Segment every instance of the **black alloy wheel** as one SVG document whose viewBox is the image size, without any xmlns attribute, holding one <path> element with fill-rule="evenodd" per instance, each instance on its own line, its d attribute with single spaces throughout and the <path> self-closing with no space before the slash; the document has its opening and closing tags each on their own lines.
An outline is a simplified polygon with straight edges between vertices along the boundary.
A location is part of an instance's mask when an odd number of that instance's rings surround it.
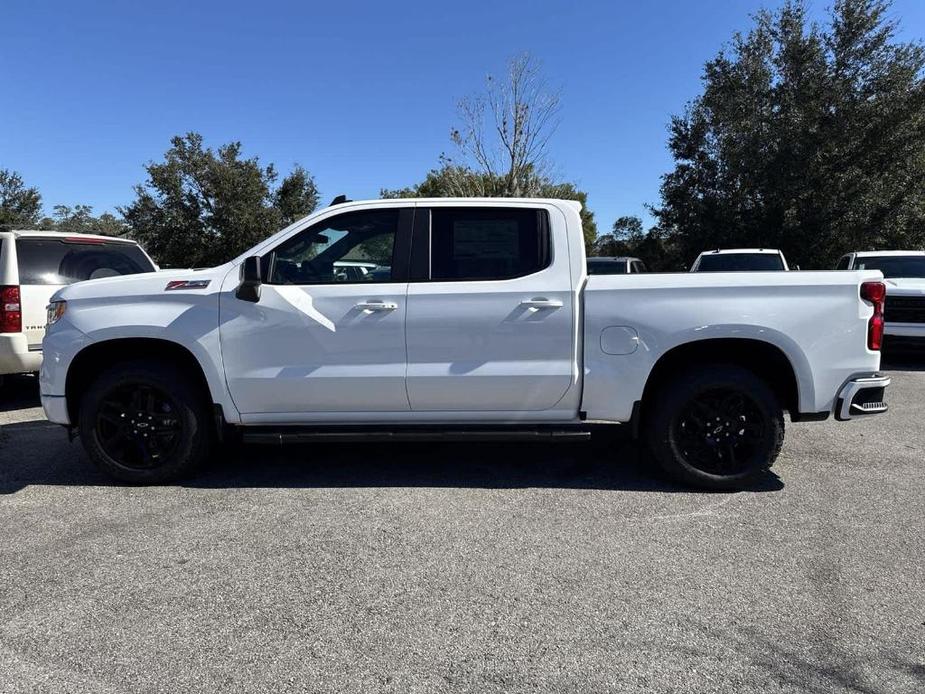
<svg viewBox="0 0 925 694">
<path fill-rule="evenodd" d="M 177 414 L 178 407 L 169 394 L 153 386 L 145 384 L 125 384 L 115 388 L 101 400 L 97 414 L 96 432 L 100 446 L 107 455 L 119 464 L 131 469 L 152 469 L 175 452 L 182 435 L 182 423 Z"/>
<path fill-rule="evenodd" d="M 738 475 L 748 470 L 755 455 L 761 451 L 766 437 L 764 418 L 760 408 L 746 392 L 726 388 L 718 388 L 697 394 L 679 410 L 672 423 L 674 440 L 680 453 L 691 467 L 715 475 Z"/>
<path fill-rule="evenodd" d="M 784 434 L 783 410 L 777 396 L 768 383 L 753 372 L 740 366 L 721 364 L 691 365 L 688 370 L 672 374 L 654 394 L 643 403 L 643 424 L 649 451 L 664 471 L 682 483 L 709 489 L 726 490 L 745 487 L 771 467 L 780 452 Z"/>
<path fill-rule="evenodd" d="M 198 375 L 165 360 L 150 358 L 117 363 L 95 377 L 80 400 L 78 418 L 80 438 L 91 460 L 102 470 L 119 481 L 135 484 L 158 484 L 187 477 L 207 459 L 214 437 L 214 425 L 209 415 L 209 395 L 198 379 Z"/>
</svg>

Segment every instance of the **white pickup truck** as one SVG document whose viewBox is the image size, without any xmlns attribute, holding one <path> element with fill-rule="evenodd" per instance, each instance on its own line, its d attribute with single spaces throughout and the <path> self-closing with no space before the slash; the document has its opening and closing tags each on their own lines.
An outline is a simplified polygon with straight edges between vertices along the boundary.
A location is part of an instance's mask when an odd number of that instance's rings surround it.
<svg viewBox="0 0 925 694">
<path fill-rule="evenodd" d="M 231 435 L 258 442 L 424 437 L 471 440 L 510 437 L 586 438 L 594 425 L 612 424 L 644 439 L 656 462 L 679 480 L 704 487 L 735 489 L 765 471 L 778 455 L 784 435 L 784 410 L 795 421 L 882 413 L 888 378 L 878 374 L 884 288 L 880 272 L 708 273 L 588 275 L 577 202 L 528 199 L 399 199 L 336 204 L 293 224 L 227 264 L 212 269 L 164 272 L 78 283 L 58 291 L 50 304 L 41 378 L 42 403 L 49 420 L 77 430 L 91 459 L 118 480 L 154 484 L 190 474 L 207 456 L 213 443 Z"/>
<path fill-rule="evenodd" d="M 841 258 L 835 269 L 854 270 L 877 270 L 884 274 L 887 293 L 884 312 L 885 326 L 884 331 L 887 349 L 911 349 L 920 353 L 925 346 L 925 251 L 917 250 L 905 251 L 895 250 L 891 251 L 873 251 L 849 253 Z"/>
</svg>

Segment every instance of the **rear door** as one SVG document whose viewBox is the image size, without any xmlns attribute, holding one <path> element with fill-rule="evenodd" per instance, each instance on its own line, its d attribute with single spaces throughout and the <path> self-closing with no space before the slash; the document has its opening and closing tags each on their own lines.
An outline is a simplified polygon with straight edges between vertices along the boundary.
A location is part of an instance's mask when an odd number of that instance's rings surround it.
<svg viewBox="0 0 925 694">
<path fill-rule="evenodd" d="M 573 296 L 564 216 L 555 207 L 503 206 L 466 207 L 449 204 L 418 208 L 416 213 L 407 312 L 407 388 L 412 411 L 497 411 L 502 418 L 504 412 L 547 410 L 558 404 L 576 377 L 574 322 L 577 299 Z"/>
<path fill-rule="evenodd" d="M 70 237 L 19 236 L 16 240 L 16 250 L 22 308 L 22 325 L 30 349 L 40 349 L 45 330 L 46 307 L 51 297 L 57 289 L 75 282 L 98 278 L 155 271 L 155 267 L 145 253 L 135 243 L 76 236 Z"/>
</svg>

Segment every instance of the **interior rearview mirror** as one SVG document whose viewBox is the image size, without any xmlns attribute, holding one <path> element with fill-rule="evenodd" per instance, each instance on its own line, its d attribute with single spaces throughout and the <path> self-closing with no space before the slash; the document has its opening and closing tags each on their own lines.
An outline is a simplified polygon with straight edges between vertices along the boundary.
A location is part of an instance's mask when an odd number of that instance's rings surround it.
<svg viewBox="0 0 925 694">
<path fill-rule="evenodd" d="M 259 256 L 250 256 L 245 259 L 241 267 L 240 276 L 240 282 L 236 291 L 236 297 L 241 300 L 253 302 L 258 302 L 261 294 L 261 260 Z"/>
</svg>

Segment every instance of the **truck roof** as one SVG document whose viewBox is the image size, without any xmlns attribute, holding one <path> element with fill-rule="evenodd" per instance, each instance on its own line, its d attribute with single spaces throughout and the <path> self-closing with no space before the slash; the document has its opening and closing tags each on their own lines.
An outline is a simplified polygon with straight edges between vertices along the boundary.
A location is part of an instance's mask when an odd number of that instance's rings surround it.
<svg viewBox="0 0 925 694">
<path fill-rule="evenodd" d="M 736 248 L 732 249 L 719 249 L 704 251 L 699 255 L 718 254 L 742 254 L 746 253 L 751 254 L 781 254 L 780 249 L 758 248 Z"/>
<path fill-rule="evenodd" d="M 543 203 L 548 204 L 562 204 L 570 206 L 579 211 L 582 209 L 582 203 L 575 200 L 548 198 L 514 198 L 492 197 L 433 197 L 429 198 L 392 198 L 373 200 L 356 200 L 340 203 L 336 206 L 356 204 L 374 204 L 378 205 L 391 204 L 402 204 L 415 203 L 419 204 L 452 203 L 458 203 L 468 205 L 482 205 L 489 204 L 502 205 L 508 203 L 531 204 Z"/>
<path fill-rule="evenodd" d="M 43 230 L 18 230 L 14 229 L 7 232 L 17 237 L 32 238 L 42 237 L 46 238 L 75 239 L 81 239 L 85 238 L 110 242 L 119 242 L 135 244 L 137 243 L 130 239 L 105 235 L 73 232 L 62 232 Z"/>
<path fill-rule="evenodd" d="M 887 250 L 883 251 L 865 251 L 855 252 L 855 256 L 859 258 L 881 256 L 920 256 L 925 255 L 925 251 L 919 250 Z"/>
</svg>

